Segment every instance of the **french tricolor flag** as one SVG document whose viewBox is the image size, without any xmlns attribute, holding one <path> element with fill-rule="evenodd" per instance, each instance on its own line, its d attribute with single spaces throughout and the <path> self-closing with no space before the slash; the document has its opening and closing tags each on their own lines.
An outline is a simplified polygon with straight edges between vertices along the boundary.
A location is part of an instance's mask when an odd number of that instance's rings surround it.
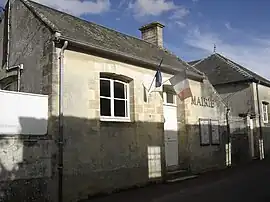
<svg viewBox="0 0 270 202">
<path fill-rule="evenodd" d="M 174 76 L 169 79 L 170 82 L 174 89 L 176 93 L 179 97 L 181 101 L 182 101 L 189 97 L 192 97 L 192 93 L 190 87 L 189 82 L 186 76 L 186 74 L 185 72 L 181 72 Z"/>
</svg>

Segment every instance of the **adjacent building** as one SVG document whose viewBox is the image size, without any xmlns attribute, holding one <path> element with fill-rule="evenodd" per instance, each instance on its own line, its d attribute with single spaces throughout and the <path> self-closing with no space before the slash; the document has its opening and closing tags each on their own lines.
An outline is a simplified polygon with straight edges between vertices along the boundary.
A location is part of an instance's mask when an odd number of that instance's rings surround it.
<svg viewBox="0 0 270 202">
<path fill-rule="evenodd" d="M 199 60 L 190 62 L 191 65 L 205 74 L 222 98 L 225 103 L 230 107 L 230 126 L 232 138 L 232 159 L 233 163 L 245 162 L 252 159 L 264 158 L 264 155 L 269 157 L 270 147 L 270 124 L 269 120 L 270 86 L 270 81 L 231 60 L 218 53 L 215 53 L 206 58 Z"/>
<path fill-rule="evenodd" d="M 8 178 L 0 178 L 1 184 L 5 191 L 2 196 L 2 200 L 21 201 L 55 201 L 62 194 L 65 202 L 85 198 L 90 194 L 95 194 L 133 186 L 143 185 L 151 181 L 164 180 L 170 171 L 187 170 L 196 173 L 212 169 L 224 168 L 226 164 L 225 146 L 228 142 L 226 115 L 226 106 L 207 78 L 199 71 L 174 55 L 163 47 L 162 24 L 154 22 L 140 28 L 142 40 L 75 17 L 28 0 L 9 0 L 5 8 L 5 14 L 0 26 L 1 34 L 0 55 L 2 63 L 0 70 L 0 79 L 1 89 L 48 95 L 49 99 L 49 122 L 47 134 L 36 136 L 15 136 L 1 137 L 2 144 L 8 140 L 20 140 L 24 146 L 24 161 L 18 163 Z M 181 102 L 168 79 L 184 70 L 187 74 L 193 96 Z M 151 84 L 161 60 L 164 59 L 160 67 L 163 83 L 161 87 L 156 88 Z M 8 152 L 5 148 L 0 152 Z"/>
</svg>

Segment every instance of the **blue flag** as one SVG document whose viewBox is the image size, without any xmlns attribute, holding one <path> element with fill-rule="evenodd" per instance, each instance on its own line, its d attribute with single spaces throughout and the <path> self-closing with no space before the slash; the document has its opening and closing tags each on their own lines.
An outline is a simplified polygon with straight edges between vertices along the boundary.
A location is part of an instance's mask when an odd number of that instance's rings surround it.
<svg viewBox="0 0 270 202">
<path fill-rule="evenodd" d="M 155 76 L 155 87 L 160 87 L 162 83 L 162 77 L 160 69 L 158 69 Z"/>
</svg>

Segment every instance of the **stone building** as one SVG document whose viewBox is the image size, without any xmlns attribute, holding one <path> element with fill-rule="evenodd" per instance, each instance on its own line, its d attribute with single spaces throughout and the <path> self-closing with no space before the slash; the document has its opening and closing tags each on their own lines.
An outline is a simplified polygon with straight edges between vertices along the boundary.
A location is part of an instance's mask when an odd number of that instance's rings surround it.
<svg viewBox="0 0 270 202">
<path fill-rule="evenodd" d="M 1 40 L 0 53 L 2 64 L 0 70 L 0 83 L 2 89 L 49 95 L 49 123 L 47 135 L 23 138 L 19 135 L 7 138 L 22 141 L 27 154 L 24 161 L 19 163 L 19 170 L 13 173 L 10 178 L 0 179 L 2 187 L 9 186 L 1 196 L 12 201 L 56 201 L 62 190 L 64 201 L 75 201 L 100 192 L 107 192 L 136 185 L 143 185 L 151 181 L 163 180 L 171 171 L 186 170 L 196 172 L 225 167 L 226 121 L 225 116 L 226 108 L 220 97 L 204 75 L 171 53 L 163 47 L 162 24 L 152 23 L 141 27 L 142 40 L 75 17 L 28 0 L 14 0 L 7 3 L 4 18 L 1 23 Z M 184 70 L 188 75 L 193 96 L 183 101 L 178 100 L 168 79 Z M 164 84 L 159 88 L 152 88 L 150 95 L 146 90 L 154 77 L 161 58 L 163 62 L 160 67 Z M 1 143 L 7 142 L 5 137 L 1 137 Z M 23 63 L 23 69 L 14 68 Z M 29 172 L 30 167 L 37 172 Z"/>
<path fill-rule="evenodd" d="M 248 161 L 251 159 L 263 158 L 265 152 L 265 156 L 269 156 L 270 148 L 270 124 L 269 119 L 270 85 L 270 81 L 244 67 L 221 55 L 222 54 L 215 53 L 206 58 L 188 63 L 202 72 L 204 72 L 217 91 L 222 97 L 224 101 L 230 108 L 230 124 L 232 139 L 232 159 L 233 163 L 239 163 Z"/>
</svg>

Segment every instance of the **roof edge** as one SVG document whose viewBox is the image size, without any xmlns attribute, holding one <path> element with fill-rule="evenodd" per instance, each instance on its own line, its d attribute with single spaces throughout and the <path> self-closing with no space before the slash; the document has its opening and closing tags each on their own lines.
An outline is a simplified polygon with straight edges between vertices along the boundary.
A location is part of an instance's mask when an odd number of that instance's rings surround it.
<svg viewBox="0 0 270 202">
<path fill-rule="evenodd" d="M 181 60 L 183 63 L 189 67 L 190 67 L 196 72 L 200 75 L 203 75 L 201 76 L 206 77 L 205 73 L 202 72 L 191 65 L 187 62 L 182 60 Z"/>
<path fill-rule="evenodd" d="M 34 8 L 28 0 L 20 0 L 31 12 L 39 18 L 39 20 L 41 20 L 51 31 L 55 32 L 59 32 L 61 31 L 57 28 L 55 24 L 54 24 L 43 15 L 43 14 L 36 12 L 35 8 Z"/>
<path fill-rule="evenodd" d="M 270 87 L 270 83 L 260 80 L 259 80 L 255 78 L 254 77 L 253 82 L 254 82 L 265 86 Z"/>
<path fill-rule="evenodd" d="M 156 63 L 152 61 L 143 59 L 139 57 L 135 57 L 128 54 L 125 54 L 118 51 L 112 50 L 87 43 L 82 42 L 68 37 L 63 36 L 59 36 L 59 39 L 63 41 L 69 41 L 70 43 L 80 47 L 88 49 L 97 51 L 101 53 L 109 54 L 113 56 L 119 56 L 123 58 L 127 59 L 132 62 L 139 64 L 146 65 L 153 67 L 153 68 L 158 67 L 159 63 Z M 167 65 L 161 64 L 161 67 L 164 71 L 177 73 L 181 71 L 180 69 Z M 194 72 L 187 70 L 187 76 L 190 78 L 201 80 L 202 80 L 205 78 L 204 76 Z"/>
<path fill-rule="evenodd" d="M 193 67 L 194 67 L 199 64 L 213 55 L 212 53 L 210 56 L 197 60 L 199 61 L 197 62 L 192 65 L 189 65 Z M 191 60 L 191 62 L 192 62 L 192 61 Z"/>
<path fill-rule="evenodd" d="M 226 83 L 222 83 L 214 84 L 213 86 L 229 85 L 232 84 L 243 83 L 247 82 L 252 83 L 257 83 L 265 86 L 270 87 L 270 83 L 265 82 L 257 79 L 255 78 L 247 79 L 249 78 L 241 80 L 228 82 Z"/>
<path fill-rule="evenodd" d="M 248 70 L 248 69 L 237 63 L 233 61 L 228 58 L 225 57 L 220 54 L 218 54 L 216 55 L 224 60 L 223 57 L 230 61 L 232 64 L 233 62 L 233 65 L 238 66 L 240 67 L 237 67 L 237 68 L 244 72 L 248 75 L 250 76 L 250 78 L 254 81 L 252 82 L 257 82 L 255 83 L 259 82 L 267 86 L 270 86 L 270 81 L 268 79 L 264 78 L 256 73 L 250 70 L 249 71 L 252 72 L 254 75 L 253 75 L 246 71 L 245 69 L 247 69 Z M 256 76 L 261 77 L 266 80 L 267 81 L 265 81 L 261 79 L 259 79 L 254 76 L 255 75 L 258 75 Z M 238 72 L 240 73 L 244 76 L 247 77 L 243 74 L 242 73 L 242 72 Z M 228 62 L 227 64 L 229 65 Z"/>
<path fill-rule="evenodd" d="M 216 56 L 225 62 L 230 66 L 231 66 L 228 61 L 228 60 L 232 63 L 233 67 L 234 65 L 236 70 L 237 68 L 237 73 L 238 72 L 243 76 L 247 78 L 255 79 L 255 77 L 248 73 L 248 72 L 241 68 L 241 69 L 235 65 L 233 61 L 219 54 L 215 53 L 215 57 Z M 239 69 L 242 71 L 238 71 Z M 245 73 L 245 74 L 243 73 L 244 71 Z"/>
</svg>

